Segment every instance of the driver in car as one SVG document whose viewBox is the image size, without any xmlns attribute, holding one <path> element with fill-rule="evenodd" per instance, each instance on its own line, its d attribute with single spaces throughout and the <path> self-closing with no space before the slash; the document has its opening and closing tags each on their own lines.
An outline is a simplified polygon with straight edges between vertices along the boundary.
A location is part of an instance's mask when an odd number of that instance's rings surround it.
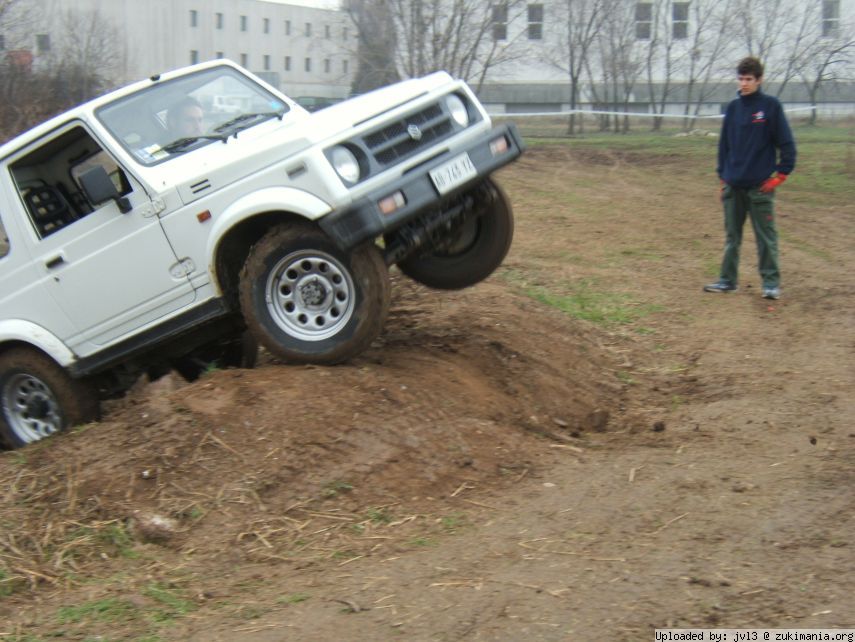
<svg viewBox="0 0 855 642">
<path fill-rule="evenodd" d="M 187 97 L 170 107 L 167 113 L 166 122 L 170 135 L 174 138 L 184 138 L 197 137 L 203 135 L 203 124 L 204 112 L 200 103 L 195 99 L 191 97 Z"/>
</svg>

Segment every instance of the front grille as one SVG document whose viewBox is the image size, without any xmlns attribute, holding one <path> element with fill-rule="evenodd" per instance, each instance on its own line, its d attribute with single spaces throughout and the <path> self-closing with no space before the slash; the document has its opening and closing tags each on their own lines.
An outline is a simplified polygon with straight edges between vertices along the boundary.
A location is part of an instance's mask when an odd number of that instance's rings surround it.
<svg viewBox="0 0 855 642">
<path fill-rule="evenodd" d="M 439 103 L 435 103 L 420 111 L 409 115 L 367 135 L 363 140 L 378 164 L 385 168 L 403 160 L 423 149 L 450 136 L 454 132 L 449 116 L 444 112 Z M 420 135 L 411 135 L 409 129 L 413 126 L 417 127 Z"/>
</svg>

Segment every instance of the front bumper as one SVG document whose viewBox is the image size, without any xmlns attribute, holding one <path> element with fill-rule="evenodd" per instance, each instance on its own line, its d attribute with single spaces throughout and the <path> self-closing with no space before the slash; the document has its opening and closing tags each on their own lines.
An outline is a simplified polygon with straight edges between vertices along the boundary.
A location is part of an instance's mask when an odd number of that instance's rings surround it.
<svg viewBox="0 0 855 642">
<path fill-rule="evenodd" d="M 444 206 L 457 195 L 470 189 L 498 169 L 518 158 L 524 149 L 521 139 L 515 125 L 511 123 L 494 128 L 464 147 L 448 149 L 430 160 L 410 170 L 397 180 L 374 192 L 354 202 L 349 209 L 331 213 L 319 221 L 321 228 L 343 249 L 349 249 L 364 241 L 390 232 L 431 210 L 441 212 Z M 454 157 L 465 152 L 468 154 L 477 172 L 471 179 L 455 188 L 452 192 L 441 195 L 432 182 L 429 172 Z M 398 191 L 403 195 L 405 203 L 389 215 L 382 214 L 378 202 Z M 507 141 L 507 150 L 494 155 L 491 151 L 491 142 L 503 137 Z"/>
</svg>

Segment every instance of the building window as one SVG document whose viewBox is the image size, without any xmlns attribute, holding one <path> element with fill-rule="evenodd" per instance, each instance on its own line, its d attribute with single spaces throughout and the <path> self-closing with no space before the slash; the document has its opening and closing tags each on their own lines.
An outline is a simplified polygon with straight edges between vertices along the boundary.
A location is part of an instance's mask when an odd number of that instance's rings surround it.
<svg viewBox="0 0 855 642">
<path fill-rule="evenodd" d="M 542 4 L 531 4 L 527 6 L 528 16 L 528 40 L 542 40 L 543 36 L 543 22 L 544 8 Z"/>
<path fill-rule="evenodd" d="M 285 56 L 284 61 L 284 70 L 286 71 L 290 71 L 291 69 L 291 57 L 289 56 Z"/>
<path fill-rule="evenodd" d="M 652 24 L 652 3 L 648 2 L 638 2 L 635 8 L 635 31 L 636 39 L 641 40 L 648 40 L 651 38 Z"/>
<path fill-rule="evenodd" d="M 349 60 L 346 59 L 342 61 L 342 73 L 344 74 L 348 74 L 349 72 Z"/>
<path fill-rule="evenodd" d="M 216 29 L 223 29 L 224 23 L 224 17 L 223 13 L 216 13 L 215 18 L 215 23 Z"/>
<path fill-rule="evenodd" d="M 263 67 L 265 71 L 270 71 L 270 56 L 268 55 L 264 55 L 263 60 Z"/>
<path fill-rule="evenodd" d="M 492 31 L 494 40 L 507 40 L 507 31 L 508 9 L 507 5 L 502 4 L 492 6 Z"/>
<path fill-rule="evenodd" d="M 304 68 L 306 72 L 311 72 L 311 58 L 306 57 L 304 63 Z"/>
<path fill-rule="evenodd" d="M 342 30 L 342 39 L 343 41 L 347 41 L 348 37 L 348 29 L 349 28 L 345 27 Z"/>
<path fill-rule="evenodd" d="M 285 35 L 291 35 L 291 21 L 289 20 L 285 20 Z"/>
<path fill-rule="evenodd" d="M 197 10 L 190 10 L 190 26 L 193 27 L 197 27 L 198 25 L 198 14 Z"/>
<path fill-rule="evenodd" d="M 825 37 L 834 37 L 839 34 L 840 12 L 840 4 L 839 0 L 823 0 L 822 27 L 822 35 Z"/>
<path fill-rule="evenodd" d="M 197 64 L 199 61 L 199 54 L 198 50 L 191 50 L 190 53 L 190 64 Z"/>
<path fill-rule="evenodd" d="M 243 67 L 248 69 L 249 63 L 249 59 L 248 54 L 244 53 L 240 53 L 240 63 Z"/>
<path fill-rule="evenodd" d="M 0 35 L 0 51 L 5 50 L 5 36 L 1 34 Z"/>
<path fill-rule="evenodd" d="M 330 59 L 326 58 L 328 59 L 324 59 L 324 72 L 326 73 L 330 73 L 331 69 L 331 63 Z"/>
<path fill-rule="evenodd" d="M 329 25 L 325 25 L 324 30 L 324 35 L 325 39 L 330 39 L 331 37 L 331 29 Z"/>
<path fill-rule="evenodd" d="M 36 49 L 38 53 L 42 53 L 49 52 L 51 49 L 50 37 L 49 34 L 36 34 Z"/>
<path fill-rule="evenodd" d="M 268 34 L 270 33 L 270 21 L 268 18 L 264 18 L 263 21 L 263 33 Z"/>
<path fill-rule="evenodd" d="M 689 2 L 675 2 L 672 6 L 672 34 L 674 39 L 686 39 L 688 35 L 689 7 Z"/>
<path fill-rule="evenodd" d="M 312 36 L 312 27 L 311 23 L 305 23 L 305 29 L 304 34 L 307 38 Z"/>
<path fill-rule="evenodd" d="M 241 15 L 240 18 L 240 31 L 245 32 L 247 31 L 248 27 L 248 20 L 246 15 Z"/>
<path fill-rule="evenodd" d="M 218 59 L 220 59 L 224 58 L 224 52 L 220 51 L 219 51 L 215 53 L 215 57 Z"/>
</svg>

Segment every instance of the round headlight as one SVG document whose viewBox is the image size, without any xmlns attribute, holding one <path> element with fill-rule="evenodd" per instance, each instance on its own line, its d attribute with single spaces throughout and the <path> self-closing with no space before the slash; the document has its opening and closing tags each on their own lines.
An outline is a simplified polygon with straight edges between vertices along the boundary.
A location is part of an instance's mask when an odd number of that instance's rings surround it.
<svg viewBox="0 0 855 642">
<path fill-rule="evenodd" d="M 469 115 L 466 106 L 461 98 L 455 94 L 450 94 L 445 98 L 446 105 L 452 117 L 456 123 L 462 127 L 468 126 L 469 122 Z"/>
<path fill-rule="evenodd" d="M 330 158 L 333 166 L 335 170 L 342 179 L 350 183 L 356 183 L 360 177 L 360 169 L 358 161 L 354 154 L 344 146 L 337 146 L 331 151 Z"/>
</svg>

